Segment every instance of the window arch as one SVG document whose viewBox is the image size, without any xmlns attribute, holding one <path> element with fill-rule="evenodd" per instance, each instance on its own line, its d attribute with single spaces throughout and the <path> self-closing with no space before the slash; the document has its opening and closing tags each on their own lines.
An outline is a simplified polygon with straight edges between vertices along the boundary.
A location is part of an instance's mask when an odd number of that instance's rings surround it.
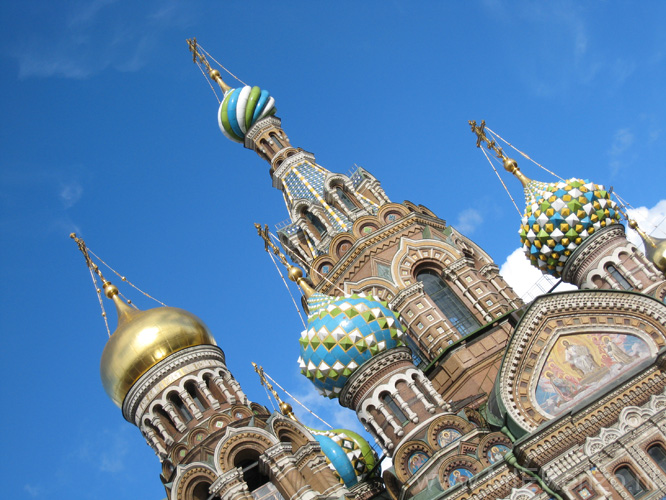
<svg viewBox="0 0 666 500">
<path fill-rule="evenodd" d="M 177 413 L 183 420 L 186 424 L 194 418 L 179 395 L 175 393 L 171 393 L 168 398 Z"/>
<path fill-rule="evenodd" d="M 336 185 L 335 189 L 336 193 L 342 204 L 347 210 L 352 211 L 356 210 L 358 208 L 356 205 L 342 187 Z"/>
<path fill-rule="evenodd" d="M 187 392 L 190 396 L 199 410 L 199 411 L 203 412 L 210 406 L 206 398 L 200 396 L 199 389 L 192 380 L 184 385 Z"/>
<path fill-rule="evenodd" d="M 327 229 L 319 218 L 309 211 L 306 211 L 304 215 L 306 218 L 319 233 L 320 237 L 323 238 L 327 233 Z"/>
<path fill-rule="evenodd" d="M 381 399 L 384 404 L 388 409 L 396 418 L 401 425 L 403 425 L 409 421 L 408 417 L 404 413 L 401 408 L 397 405 L 393 398 L 387 392 L 381 395 Z"/>
<path fill-rule="evenodd" d="M 625 290 L 632 290 L 633 287 L 620 271 L 613 265 L 609 264 L 606 268 L 608 272 L 619 285 Z"/>
<path fill-rule="evenodd" d="M 453 290 L 451 290 L 440 276 L 433 270 L 427 269 L 419 272 L 416 277 L 418 281 L 423 283 L 425 292 L 462 336 L 466 336 L 480 327 L 481 325 L 474 315 L 473 315 Z"/>
<path fill-rule="evenodd" d="M 653 445 L 648 448 L 647 452 L 650 457 L 659 467 L 666 474 L 666 451 L 661 444 L 658 443 Z"/>
<path fill-rule="evenodd" d="M 621 483 L 624 488 L 635 498 L 639 498 L 647 493 L 647 489 L 634 472 L 629 466 L 623 465 L 615 470 L 614 474 Z"/>
<path fill-rule="evenodd" d="M 209 489 L 213 483 L 206 481 L 202 481 L 197 483 L 195 487 L 193 488 L 192 493 L 192 500 L 207 500 L 209 497 Z"/>
</svg>

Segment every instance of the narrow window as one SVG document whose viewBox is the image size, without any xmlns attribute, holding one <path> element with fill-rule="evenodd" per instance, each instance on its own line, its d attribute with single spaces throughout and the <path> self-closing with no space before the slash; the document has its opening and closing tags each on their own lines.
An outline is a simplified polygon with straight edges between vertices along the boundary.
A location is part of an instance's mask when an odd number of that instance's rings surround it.
<svg viewBox="0 0 666 500">
<path fill-rule="evenodd" d="M 173 394 L 169 398 L 174 407 L 176 411 L 181 417 L 184 421 L 186 423 L 190 422 L 193 417 L 190 412 L 185 405 L 179 395 Z"/>
<path fill-rule="evenodd" d="M 197 389 L 194 385 L 194 383 L 188 383 L 185 387 L 188 393 L 192 398 L 194 402 L 198 409 L 202 412 L 206 410 L 206 404 L 205 406 L 202 399 L 199 395 Z"/>
<path fill-rule="evenodd" d="M 283 145 L 275 134 L 271 134 L 270 137 L 277 146 L 281 149 L 284 147 Z"/>
<path fill-rule="evenodd" d="M 627 466 L 623 466 L 616 469 L 615 473 L 614 473 L 625 489 L 635 498 L 639 498 L 647 492 L 646 488 L 639 480 L 634 472 Z"/>
<path fill-rule="evenodd" d="M 319 218 L 310 212 L 308 211 L 304 213 L 308 220 L 314 227 L 319 233 L 320 237 L 324 237 L 326 235 L 327 231 L 325 227 Z"/>
<path fill-rule="evenodd" d="M 417 276 L 417 280 L 424 284 L 424 290 L 446 317 L 462 336 L 466 336 L 480 327 L 480 323 L 453 291 L 449 288 L 441 277 L 435 272 L 431 270 L 426 270 L 421 272 Z"/>
<path fill-rule="evenodd" d="M 351 211 L 356 210 L 357 207 L 342 188 L 340 187 L 336 187 L 336 192 L 343 205 L 349 210 Z"/>
<path fill-rule="evenodd" d="M 397 419 L 401 425 L 406 424 L 409 420 L 402 410 L 395 402 L 392 397 L 388 394 L 383 394 L 382 400 L 385 405 L 389 410 Z"/>
<path fill-rule="evenodd" d="M 607 270 L 610 274 L 621 287 L 625 290 L 632 290 L 633 287 L 616 267 L 612 265 L 608 265 Z"/>
<path fill-rule="evenodd" d="M 661 469 L 666 473 L 666 451 L 662 445 L 657 444 L 652 446 L 648 450 L 648 454 Z"/>
</svg>

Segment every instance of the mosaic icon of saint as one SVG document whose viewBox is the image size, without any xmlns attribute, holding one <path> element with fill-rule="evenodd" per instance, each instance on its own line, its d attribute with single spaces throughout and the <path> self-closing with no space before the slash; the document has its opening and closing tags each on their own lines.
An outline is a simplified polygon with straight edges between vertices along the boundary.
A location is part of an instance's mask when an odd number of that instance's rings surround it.
<svg viewBox="0 0 666 500">
<path fill-rule="evenodd" d="M 562 344 L 565 348 L 565 361 L 569 363 L 575 371 L 584 377 L 594 372 L 600 368 L 592 356 L 590 350 L 585 345 L 572 343 L 567 340 L 563 340 Z"/>
<path fill-rule="evenodd" d="M 494 446 L 488 451 L 487 456 L 488 456 L 488 460 L 492 465 L 498 461 L 503 458 L 504 454 L 505 454 L 510 450 L 507 446 L 500 444 Z"/>
<path fill-rule="evenodd" d="M 419 470 L 428 460 L 429 457 L 423 452 L 414 452 L 410 457 L 407 465 L 409 470 L 412 474 Z"/>
<path fill-rule="evenodd" d="M 551 372 L 546 372 L 546 376 L 549 380 L 552 386 L 555 390 L 565 401 L 569 401 L 575 397 L 577 393 L 577 386 L 570 381 L 556 375 Z"/>
<path fill-rule="evenodd" d="M 449 477 L 449 482 L 450 486 L 461 483 L 466 481 L 474 475 L 468 470 L 463 468 L 459 468 L 453 470 Z"/>
<path fill-rule="evenodd" d="M 458 430 L 451 428 L 446 428 L 439 432 L 437 439 L 439 446 L 443 448 L 450 443 L 460 438 L 462 434 Z"/>
<path fill-rule="evenodd" d="M 603 348 L 613 361 L 619 363 L 624 364 L 628 364 L 634 361 L 637 356 L 632 356 L 630 355 L 614 342 L 612 342 L 608 336 L 604 336 L 602 340 L 603 342 Z"/>
</svg>

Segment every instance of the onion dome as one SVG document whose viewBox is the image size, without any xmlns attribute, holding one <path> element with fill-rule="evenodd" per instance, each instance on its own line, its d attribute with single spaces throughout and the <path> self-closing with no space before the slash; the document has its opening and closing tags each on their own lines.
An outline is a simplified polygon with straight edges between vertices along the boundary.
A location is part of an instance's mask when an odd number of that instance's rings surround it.
<svg viewBox="0 0 666 500">
<path fill-rule="evenodd" d="M 398 314 L 389 309 L 387 302 L 362 294 L 354 294 L 341 297 L 331 297 L 314 291 L 308 298 L 309 317 L 307 330 L 303 332 L 300 340 L 301 354 L 299 361 L 301 373 L 311 380 L 320 393 L 332 399 L 338 397 L 348 379 L 362 364 L 381 352 L 402 345 L 403 328 L 398 319 Z"/>
<path fill-rule="evenodd" d="M 216 345 L 214 338 L 204 323 L 198 318 L 185 310 L 169 307 L 161 307 L 143 311 L 135 309 L 126 304 L 118 295 L 118 288 L 106 281 L 104 288 L 106 295 L 114 301 L 118 315 L 118 325 L 105 347 L 102 355 L 100 371 L 104 389 L 117 406 L 121 407 L 125 397 L 136 381 L 152 367 L 170 355 L 185 348 L 200 345 Z"/>
<path fill-rule="evenodd" d="M 515 161 L 505 158 L 504 167 L 519 178 L 523 184 L 526 202 L 526 207 L 519 233 L 524 250 L 531 263 L 545 273 L 560 277 L 565 264 L 572 252 L 597 230 L 610 225 L 619 223 L 620 215 L 616 204 L 602 185 L 598 185 L 586 180 L 574 178 L 553 183 L 546 183 L 530 180 L 520 172 Z"/>
<path fill-rule="evenodd" d="M 258 121 L 268 116 L 274 115 L 276 111 L 274 98 L 270 96 L 269 92 L 258 87 L 245 86 L 241 88 L 231 89 L 226 91 L 218 113 L 218 122 L 221 130 L 226 137 L 236 142 L 243 143 L 247 131 Z"/>
<path fill-rule="evenodd" d="M 378 460 L 377 455 L 366 440 L 354 432 L 344 429 L 337 429 L 326 431 L 310 430 L 314 437 L 318 441 L 330 467 L 339 477 L 341 481 L 348 488 L 365 479 L 375 466 Z"/>
</svg>

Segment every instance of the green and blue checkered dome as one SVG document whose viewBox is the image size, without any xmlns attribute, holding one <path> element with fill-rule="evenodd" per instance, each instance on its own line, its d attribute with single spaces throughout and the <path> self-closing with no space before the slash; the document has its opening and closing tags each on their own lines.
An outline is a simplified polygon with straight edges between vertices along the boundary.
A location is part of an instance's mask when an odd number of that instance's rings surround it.
<svg viewBox="0 0 666 500">
<path fill-rule="evenodd" d="M 340 480 L 345 486 L 350 487 L 365 479 L 375 466 L 378 460 L 377 455 L 364 438 L 353 432 L 345 429 L 334 429 L 325 431 L 309 429 L 320 445 L 329 466 L 338 476 Z"/>
<path fill-rule="evenodd" d="M 526 201 L 526 207 L 519 233 L 524 250 L 531 263 L 545 273 L 560 277 L 566 261 L 574 250 L 596 231 L 606 226 L 619 223 L 620 217 L 616 204 L 602 185 L 598 185 L 586 180 L 573 178 L 555 183 L 548 183 L 529 181 L 524 189 Z"/>
<path fill-rule="evenodd" d="M 364 363 L 376 355 L 389 349 L 403 345 L 404 328 L 398 320 L 398 314 L 389 309 L 388 303 L 362 293 L 349 295 L 342 297 L 332 297 L 316 292 L 308 300 L 309 315 L 308 320 L 308 328 L 301 334 L 299 364 L 302 374 L 311 380 L 321 394 L 332 399 L 337 398 L 351 375 Z"/>
<path fill-rule="evenodd" d="M 258 87 L 245 86 L 240 88 L 231 89 L 226 92 L 218 112 L 218 123 L 223 134 L 232 141 L 243 143 L 247 132 L 256 122 L 268 116 L 274 115 L 276 111 L 274 98 L 270 96 L 269 92 Z"/>
</svg>

